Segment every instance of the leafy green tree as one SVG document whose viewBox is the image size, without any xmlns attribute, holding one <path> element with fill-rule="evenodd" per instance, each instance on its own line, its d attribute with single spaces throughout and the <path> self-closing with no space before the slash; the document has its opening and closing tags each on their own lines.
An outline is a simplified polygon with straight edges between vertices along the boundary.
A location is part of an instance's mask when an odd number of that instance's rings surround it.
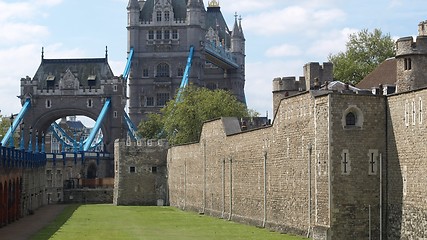
<svg viewBox="0 0 427 240">
<path fill-rule="evenodd" d="M 221 117 L 247 117 L 248 113 L 245 105 L 237 100 L 232 94 L 224 90 L 218 90 L 212 91 L 205 88 L 198 88 L 193 86 L 189 86 L 181 93 L 181 101 L 171 100 L 167 104 L 161 111 L 161 115 L 150 114 L 148 120 L 139 124 L 139 133 L 146 138 L 154 138 L 160 134 L 164 134 L 171 144 L 181 144 L 198 141 L 200 136 L 202 126 L 205 121 Z"/>
<path fill-rule="evenodd" d="M 143 138 L 151 139 L 162 138 L 166 136 L 164 136 L 163 127 L 162 117 L 160 114 L 156 113 L 149 113 L 146 121 L 141 121 L 139 125 L 138 126 L 138 130 L 137 135 L 145 137 Z"/>
<path fill-rule="evenodd" d="M 349 39 L 347 43 L 345 52 L 340 52 L 334 55 L 330 54 L 328 60 L 334 64 L 334 79 L 352 84 L 356 84 L 377 67 L 381 63 L 388 58 L 395 56 L 395 43 L 389 34 L 384 35 L 380 29 L 376 29 L 372 32 L 369 32 L 368 29 L 364 29 L 356 33 L 349 35 Z"/>
<path fill-rule="evenodd" d="M 0 116 L 0 140 L 2 140 L 4 136 L 5 136 L 7 132 L 10 128 L 11 126 L 11 122 L 10 117 L 5 117 L 1 115 Z M 16 130 L 14 136 L 13 134 L 15 148 L 16 147 L 18 146 L 20 137 Z M 9 146 L 9 145 L 10 144 L 6 145 Z"/>
</svg>

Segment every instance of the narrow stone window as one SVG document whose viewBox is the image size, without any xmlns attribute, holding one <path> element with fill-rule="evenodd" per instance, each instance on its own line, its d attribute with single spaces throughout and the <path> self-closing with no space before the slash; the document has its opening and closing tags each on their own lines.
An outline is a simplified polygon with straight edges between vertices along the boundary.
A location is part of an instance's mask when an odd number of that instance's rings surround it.
<svg viewBox="0 0 427 240">
<path fill-rule="evenodd" d="M 407 99 L 405 103 L 405 107 L 404 118 L 405 124 L 408 128 L 409 124 L 409 103 Z"/>
<path fill-rule="evenodd" d="M 416 111 L 415 100 L 413 100 L 412 103 L 412 125 L 415 125 L 416 123 Z"/>
<path fill-rule="evenodd" d="M 184 74 L 184 69 L 181 67 L 179 67 L 177 72 L 177 76 L 178 76 L 182 77 Z"/>
<path fill-rule="evenodd" d="M 144 68 L 143 71 L 143 77 L 146 77 L 144 78 L 149 77 L 149 70 L 146 68 Z"/>
<path fill-rule="evenodd" d="M 378 164 L 378 150 L 376 149 L 369 149 L 368 156 L 369 162 L 368 167 L 369 165 L 368 174 L 371 175 L 375 175 L 377 174 Z"/>
<path fill-rule="evenodd" d="M 117 85 L 113 85 L 113 91 L 116 92 L 118 91 L 118 86 Z"/>
<path fill-rule="evenodd" d="M 154 98 L 152 97 L 146 97 L 146 104 L 144 105 L 149 106 L 154 106 Z"/>
<path fill-rule="evenodd" d="M 46 108 L 51 108 L 51 101 L 52 100 L 48 99 L 46 101 Z"/>
<path fill-rule="evenodd" d="M 178 31 L 179 30 L 172 30 L 172 39 L 178 39 L 179 38 Z"/>
<path fill-rule="evenodd" d="M 129 169 L 130 174 L 131 173 L 135 173 L 136 171 L 136 170 L 135 166 L 130 166 Z"/>
<path fill-rule="evenodd" d="M 421 96 L 419 99 L 419 124 L 422 124 L 423 120 L 423 115 L 422 117 L 423 113 L 423 104 Z"/>
<path fill-rule="evenodd" d="M 170 12 L 169 11 L 165 11 L 164 14 L 164 18 L 166 22 L 169 22 L 170 20 Z"/>
<path fill-rule="evenodd" d="M 153 40 L 154 38 L 154 31 L 153 30 L 149 30 L 148 33 L 148 38 L 149 40 Z"/>
<path fill-rule="evenodd" d="M 350 160 L 349 155 L 349 151 L 348 149 L 344 149 L 342 152 L 341 157 L 342 155 L 341 164 L 341 171 L 342 175 L 349 175 L 351 170 Z"/>
<path fill-rule="evenodd" d="M 157 173 L 157 169 L 158 170 L 156 166 L 153 166 L 151 169 L 152 174 L 153 173 Z"/>
<path fill-rule="evenodd" d="M 356 124 L 356 116 L 353 112 L 349 112 L 348 114 L 347 112 L 346 119 L 346 126 L 355 126 Z"/>
<path fill-rule="evenodd" d="M 156 77 L 167 77 L 171 76 L 169 74 L 169 65 L 165 63 L 161 63 L 157 65 L 157 73 Z"/>
<path fill-rule="evenodd" d="M 160 40 L 161 38 L 162 40 L 162 31 L 161 30 L 157 30 L 156 33 L 156 39 Z"/>
<path fill-rule="evenodd" d="M 169 40 L 170 38 L 170 31 L 169 30 L 165 30 L 164 33 L 164 39 Z"/>
<path fill-rule="evenodd" d="M 116 111 L 113 112 L 113 117 L 116 118 L 118 117 L 118 112 Z"/>
<path fill-rule="evenodd" d="M 157 11 L 156 14 L 156 18 L 157 22 L 161 22 L 162 20 L 162 12 L 161 11 Z"/>
<path fill-rule="evenodd" d="M 404 70 L 411 70 L 412 68 L 412 63 L 411 58 L 405 58 L 404 61 Z"/>
<path fill-rule="evenodd" d="M 157 93 L 156 98 L 157 102 L 157 106 L 165 106 L 166 104 L 169 100 L 169 93 Z"/>
<path fill-rule="evenodd" d="M 88 108 L 92 108 L 93 106 L 93 100 L 92 99 L 88 99 L 87 102 L 87 106 Z"/>
</svg>

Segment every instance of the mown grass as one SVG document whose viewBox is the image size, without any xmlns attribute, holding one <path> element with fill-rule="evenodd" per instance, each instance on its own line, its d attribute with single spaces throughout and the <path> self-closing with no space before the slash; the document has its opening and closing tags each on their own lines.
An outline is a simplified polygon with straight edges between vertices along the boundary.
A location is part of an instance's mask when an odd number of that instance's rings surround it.
<svg viewBox="0 0 427 240">
<path fill-rule="evenodd" d="M 45 227 L 40 231 L 38 233 L 31 237 L 32 240 L 44 240 L 48 239 L 64 225 L 73 214 L 75 211 L 80 205 L 75 204 L 73 205 L 69 205 L 66 207 L 64 209 L 55 219 L 55 220 Z"/>
<path fill-rule="evenodd" d="M 240 224 L 194 213 L 182 211 L 171 207 L 151 207 L 129 206 L 115 206 L 107 204 L 101 204 L 99 205 L 85 205 L 79 206 L 69 219 L 53 234 L 44 235 L 33 239 L 56 239 L 60 240 L 91 239 L 100 239 L 104 240 L 111 239 L 133 239 L 162 240 L 166 239 L 181 240 L 189 240 L 240 239 L 250 240 L 251 239 L 273 240 L 277 239 L 286 240 L 290 240 L 305 239 L 300 237 L 286 235 L 260 228 Z M 60 220 L 57 225 L 61 224 Z"/>
</svg>

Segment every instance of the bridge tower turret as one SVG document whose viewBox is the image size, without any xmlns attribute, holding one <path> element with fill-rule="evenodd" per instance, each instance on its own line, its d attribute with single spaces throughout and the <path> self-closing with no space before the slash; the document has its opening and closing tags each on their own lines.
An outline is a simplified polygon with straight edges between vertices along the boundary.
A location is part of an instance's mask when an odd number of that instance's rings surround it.
<svg viewBox="0 0 427 240">
<path fill-rule="evenodd" d="M 241 22 L 242 18 L 238 16 L 236 12 L 235 17 L 235 21 L 233 29 L 231 36 L 231 51 L 236 60 L 236 63 L 240 66 L 237 70 L 238 74 L 236 74 L 236 78 L 234 79 L 233 88 L 233 92 L 238 92 L 238 99 L 242 101 L 246 101 L 245 92 L 244 94 L 245 76 L 245 38 L 244 36 Z"/>
</svg>

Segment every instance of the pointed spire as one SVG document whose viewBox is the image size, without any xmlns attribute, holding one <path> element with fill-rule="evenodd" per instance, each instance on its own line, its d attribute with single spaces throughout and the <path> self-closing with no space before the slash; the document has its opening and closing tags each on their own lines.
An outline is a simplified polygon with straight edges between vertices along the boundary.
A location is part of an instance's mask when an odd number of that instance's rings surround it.
<svg viewBox="0 0 427 240">
<path fill-rule="evenodd" d="M 232 33 L 232 37 L 238 37 L 239 35 L 240 30 L 238 22 L 237 18 L 238 19 L 237 11 L 236 13 L 235 11 L 235 16 L 234 14 L 235 20 L 234 25 Z"/>
<path fill-rule="evenodd" d="M 105 49 L 105 60 L 108 60 L 108 46 L 106 46 Z"/>
<path fill-rule="evenodd" d="M 232 37 L 239 37 L 244 38 L 242 29 L 241 24 L 241 19 L 242 21 L 241 15 L 239 18 L 237 13 L 237 11 L 234 16 L 235 16 L 235 21 L 232 33 Z"/>
<path fill-rule="evenodd" d="M 242 18 L 240 14 L 239 19 L 239 26 L 241 37 L 244 38 L 243 27 L 242 29 L 242 24 L 241 21 L 242 23 Z"/>
</svg>

